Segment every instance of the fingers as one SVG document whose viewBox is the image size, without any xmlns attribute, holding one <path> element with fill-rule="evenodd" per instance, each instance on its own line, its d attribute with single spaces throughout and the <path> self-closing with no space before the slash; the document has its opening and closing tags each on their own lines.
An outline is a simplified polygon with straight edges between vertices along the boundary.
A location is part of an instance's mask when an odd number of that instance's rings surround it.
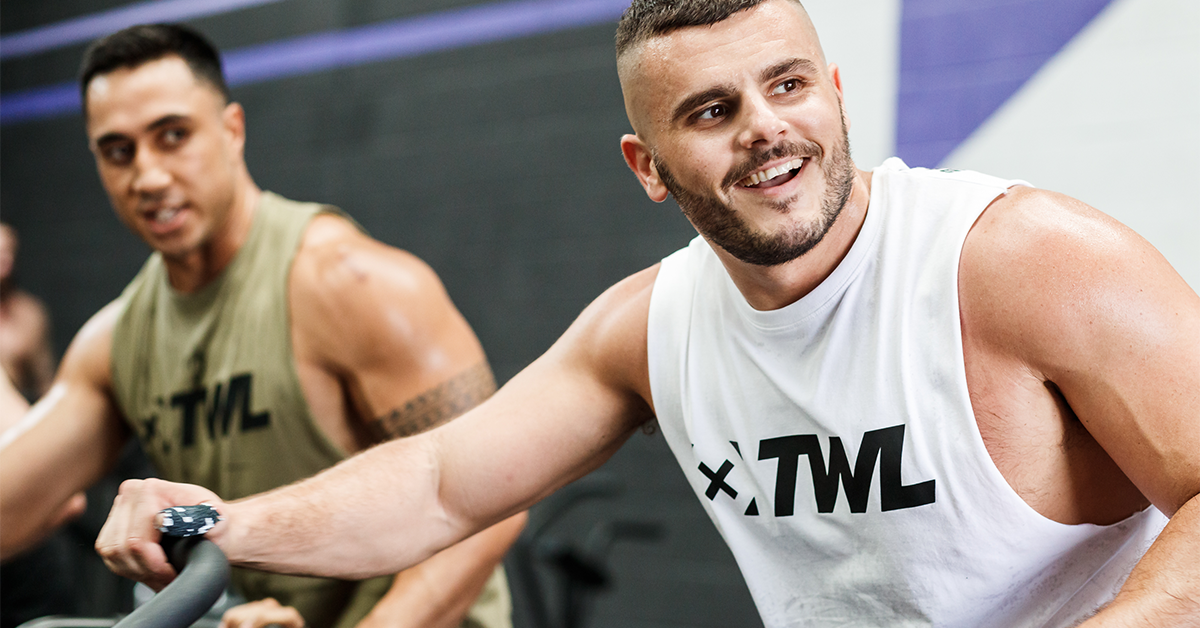
<svg viewBox="0 0 1200 628">
<path fill-rule="evenodd" d="M 224 613 L 219 628 L 262 628 L 268 625 L 275 624 L 285 628 L 304 628 L 304 619 L 294 607 L 280 605 L 274 598 L 267 598 L 234 607 Z"/>
<path fill-rule="evenodd" d="M 159 543 L 161 535 L 155 527 L 157 513 L 164 508 L 176 505 L 209 502 L 219 509 L 219 501 L 214 494 L 200 487 L 170 483 L 155 479 L 142 480 L 128 480 L 122 484 L 109 515 L 96 541 L 96 549 L 110 570 L 119 575 L 144 583 L 156 591 L 166 586 L 176 575 Z"/>
<path fill-rule="evenodd" d="M 159 502 L 154 495 L 153 487 L 148 485 L 151 481 L 130 480 L 122 483 L 109 515 L 97 538 L 96 549 L 109 569 L 119 575 L 145 583 L 158 592 L 175 577 L 175 571 L 167 561 L 164 551 L 158 542 L 160 535 L 153 527 L 153 516 L 162 507 L 155 507 Z"/>
</svg>

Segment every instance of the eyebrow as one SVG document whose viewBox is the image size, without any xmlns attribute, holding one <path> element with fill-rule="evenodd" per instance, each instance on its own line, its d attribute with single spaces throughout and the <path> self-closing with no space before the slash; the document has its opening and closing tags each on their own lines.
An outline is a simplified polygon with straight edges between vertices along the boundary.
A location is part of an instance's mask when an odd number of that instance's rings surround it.
<svg viewBox="0 0 1200 628">
<path fill-rule="evenodd" d="M 674 122 L 688 115 L 691 111 L 708 102 L 728 98 L 736 93 L 736 88 L 726 85 L 719 85 L 687 97 L 675 107 L 671 118 Z M 809 59 L 797 58 L 791 58 L 764 69 L 760 74 L 760 82 L 766 82 L 785 74 L 796 72 L 807 74 L 815 74 L 819 72 L 817 65 Z"/>
<path fill-rule="evenodd" d="M 677 105 L 671 117 L 672 121 L 675 122 L 688 115 L 691 111 L 704 104 L 711 101 L 718 100 L 730 97 L 736 92 L 735 88 L 728 86 L 717 86 L 692 95 L 686 98 Z"/>
<path fill-rule="evenodd" d="M 188 120 L 188 116 L 177 114 L 169 114 L 161 117 L 148 125 L 147 130 L 154 131 Z M 130 139 L 130 137 L 124 133 L 110 132 L 102 136 L 96 140 L 96 145 L 101 146 L 106 144 Z"/>
<path fill-rule="evenodd" d="M 120 133 L 110 132 L 96 139 L 95 144 L 97 147 L 101 147 L 105 145 L 129 139 L 127 135 Z"/>
<path fill-rule="evenodd" d="M 188 121 L 188 116 L 177 114 L 168 114 L 156 120 L 149 125 L 147 129 L 152 131 L 183 122 Z"/>
<path fill-rule="evenodd" d="M 812 61 L 808 59 L 798 58 L 791 58 L 764 69 L 760 74 L 760 81 L 765 82 L 785 74 L 796 72 L 807 74 L 815 74 L 819 73 L 817 65 Z"/>
</svg>

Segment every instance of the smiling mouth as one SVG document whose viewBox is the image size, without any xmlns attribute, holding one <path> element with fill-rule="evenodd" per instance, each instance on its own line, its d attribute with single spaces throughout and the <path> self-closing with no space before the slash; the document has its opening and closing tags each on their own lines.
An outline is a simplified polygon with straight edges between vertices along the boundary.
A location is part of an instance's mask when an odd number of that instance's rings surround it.
<svg viewBox="0 0 1200 628">
<path fill-rule="evenodd" d="M 761 170 L 751 174 L 738 182 L 737 186 L 753 189 L 764 189 L 784 184 L 793 179 L 805 162 L 805 158 L 797 158 L 781 165 Z"/>
<path fill-rule="evenodd" d="M 176 217 L 181 210 L 179 207 L 170 207 L 168 208 L 161 208 L 148 213 L 147 217 L 148 217 L 150 221 L 159 224 L 166 224 Z"/>
</svg>

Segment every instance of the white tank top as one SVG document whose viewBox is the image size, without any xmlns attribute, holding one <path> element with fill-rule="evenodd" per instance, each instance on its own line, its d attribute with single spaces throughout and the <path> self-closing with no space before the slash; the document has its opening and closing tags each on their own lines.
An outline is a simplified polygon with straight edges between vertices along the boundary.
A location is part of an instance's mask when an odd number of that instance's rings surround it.
<svg viewBox="0 0 1200 628">
<path fill-rule="evenodd" d="M 816 626 L 1069 626 L 1110 600 L 1167 519 L 1153 507 L 1111 526 L 1058 524 L 1037 514 L 1012 490 L 993 463 L 978 432 L 967 388 L 958 311 L 957 275 L 960 252 L 969 228 L 987 205 L 1015 183 L 974 173 L 910 169 L 894 158 L 875 170 L 866 222 L 848 254 L 827 279 L 801 300 L 775 311 L 756 311 L 746 302 L 705 240 L 699 238 L 662 262 L 649 307 L 648 352 L 652 395 L 661 428 L 696 494 L 732 550 L 767 627 Z"/>
</svg>

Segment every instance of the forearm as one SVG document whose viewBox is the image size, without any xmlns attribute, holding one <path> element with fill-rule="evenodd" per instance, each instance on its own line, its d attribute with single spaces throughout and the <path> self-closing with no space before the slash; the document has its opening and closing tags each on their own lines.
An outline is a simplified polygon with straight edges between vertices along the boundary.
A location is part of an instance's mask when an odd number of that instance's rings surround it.
<svg viewBox="0 0 1200 628">
<path fill-rule="evenodd" d="M 214 538 L 234 564 L 269 571 L 354 579 L 397 573 L 420 562 L 471 533 L 474 522 L 454 518 L 443 507 L 439 494 L 438 444 L 431 434 L 386 443 L 349 459 L 307 480 L 223 507 L 230 525 L 216 528 Z"/>
<path fill-rule="evenodd" d="M 1112 603 L 1090 620 L 1082 624 L 1080 628 L 1179 627 L 1200 627 L 1200 541 L 1200 495 L 1193 498 L 1177 511 L 1154 543 L 1135 567 L 1127 581 Z"/>
<path fill-rule="evenodd" d="M 392 587 L 359 626 L 378 626 L 424 628 L 452 628 L 460 624 L 525 524 L 526 515 L 522 512 L 440 552 L 418 565 L 397 574 Z"/>
</svg>

